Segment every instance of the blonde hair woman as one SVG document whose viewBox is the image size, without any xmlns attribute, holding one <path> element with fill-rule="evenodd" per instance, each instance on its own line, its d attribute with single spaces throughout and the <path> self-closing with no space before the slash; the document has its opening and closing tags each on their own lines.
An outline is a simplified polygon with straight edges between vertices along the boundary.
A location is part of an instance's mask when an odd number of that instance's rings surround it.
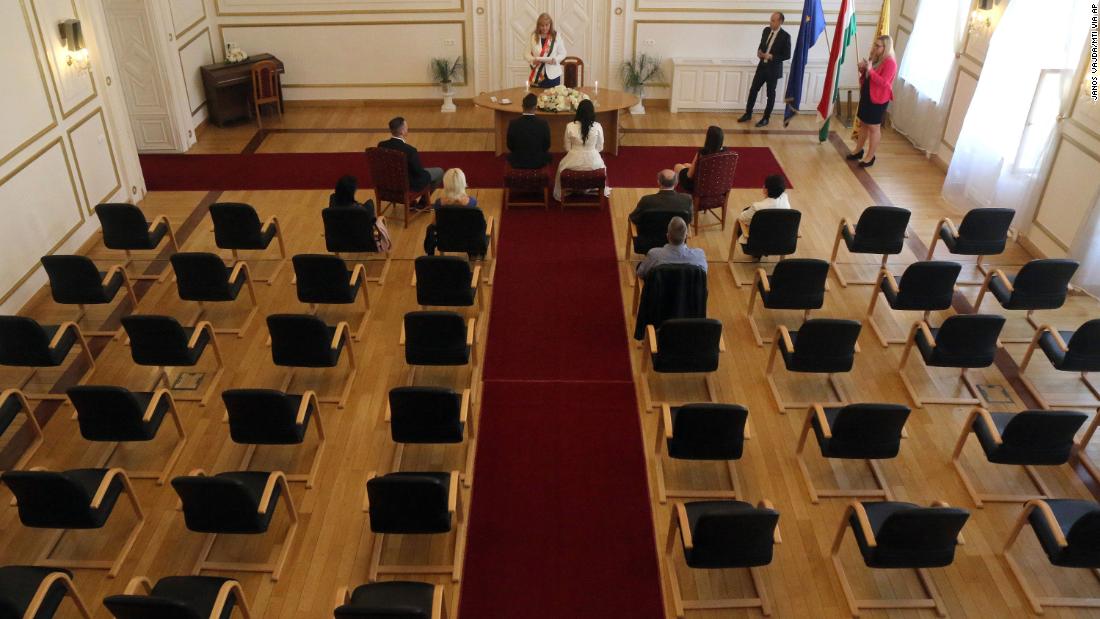
<svg viewBox="0 0 1100 619">
<path fill-rule="evenodd" d="M 443 189 L 441 197 L 436 200 L 434 207 L 447 206 L 477 207 L 477 201 L 475 197 L 470 196 L 466 193 L 467 183 L 464 172 L 458 168 L 451 168 L 446 171 L 443 176 Z"/>
<path fill-rule="evenodd" d="M 850 160 L 859 160 L 859 167 L 870 167 L 875 163 L 876 153 L 881 137 L 881 126 L 888 104 L 893 99 L 892 85 L 897 73 L 898 67 L 894 52 L 892 39 L 888 34 L 876 37 L 869 59 L 861 59 L 858 64 L 861 87 L 857 116 L 862 123 L 857 141 L 858 151 L 846 156 Z"/>
<path fill-rule="evenodd" d="M 560 85 L 563 72 L 561 63 L 567 55 L 564 43 L 554 27 L 554 22 L 550 15 L 542 12 L 537 19 L 528 52 L 525 56 L 531 68 L 528 82 L 532 87 L 547 88 Z"/>
</svg>

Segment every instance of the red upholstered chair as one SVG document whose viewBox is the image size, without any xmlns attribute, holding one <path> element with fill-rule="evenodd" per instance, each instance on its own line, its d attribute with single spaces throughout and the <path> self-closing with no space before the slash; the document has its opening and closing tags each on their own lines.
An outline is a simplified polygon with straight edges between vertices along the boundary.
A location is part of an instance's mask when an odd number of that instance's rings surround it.
<svg viewBox="0 0 1100 619">
<path fill-rule="evenodd" d="M 365 149 L 378 207 L 377 216 L 383 216 L 390 207 L 396 209 L 398 205 L 403 206 L 404 215 L 402 222 L 407 228 L 410 212 L 410 206 L 418 200 L 430 200 L 432 189 L 429 185 L 419 191 L 412 191 L 409 182 L 406 155 L 402 152 L 390 149 L 373 147 Z"/>
<path fill-rule="evenodd" d="M 724 230 L 729 192 L 733 186 L 736 168 L 739 156 L 735 151 L 728 150 L 699 158 L 694 173 L 695 185 L 692 194 L 694 207 L 693 232 L 698 235 L 701 216 L 704 212 L 719 210 L 718 219 L 722 230 Z"/>
<path fill-rule="evenodd" d="M 587 171 L 565 170 L 561 173 L 561 182 L 562 192 L 561 205 L 563 209 L 568 205 L 593 205 L 599 208 L 603 208 L 607 202 L 605 195 L 606 175 L 606 169 L 600 169 Z"/>
<path fill-rule="evenodd" d="M 549 165 L 536 169 L 513 169 L 510 164 L 506 164 L 504 175 L 504 192 L 503 207 L 506 211 L 510 206 L 543 206 L 547 211 L 550 203 L 550 185 L 552 172 Z"/>
<path fill-rule="evenodd" d="M 584 85 L 584 64 L 581 58 L 574 56 L 567 56 L 562 60 L 561 65 L 563 69 L 563 85 L 568 88 L 582 88 Z"/>
</svg>

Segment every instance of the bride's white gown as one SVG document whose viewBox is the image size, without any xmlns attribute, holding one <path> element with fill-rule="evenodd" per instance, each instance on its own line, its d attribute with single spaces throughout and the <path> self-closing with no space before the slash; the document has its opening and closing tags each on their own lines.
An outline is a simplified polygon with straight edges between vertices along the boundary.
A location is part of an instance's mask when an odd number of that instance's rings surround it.
<svg viewBox="0 0 1100 619">
<path fill-rule="evenodd" d="M 565 129 L 564 144 L 566 148 L 566 153 L 560 163 L 556 174 L 553 192 L 554 199 L 561 201 L 561 187 L 560 178 L 562 170 L 571 170 L 586 171 L 607 168 L 600 154 L 604 145 L 604 134 L 601 126 L 597 121 L 590 127 L 587 141 L 581 141 L 581 127 L 579 121 L 574 121 L 567 124 Z"/>
</svg>

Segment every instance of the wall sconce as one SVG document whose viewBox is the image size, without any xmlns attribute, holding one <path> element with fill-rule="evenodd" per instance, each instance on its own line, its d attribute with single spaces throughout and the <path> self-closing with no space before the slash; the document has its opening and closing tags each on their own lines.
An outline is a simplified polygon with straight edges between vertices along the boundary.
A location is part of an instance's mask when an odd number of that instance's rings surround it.
<svg viewBox="0 0 1100 619">
<path fill-rule="evenodd" d="M 70 19 L 59 23 L 59 32 L 61 40 L 68 52 L 66 58 L 66 65 L 71 66 L 76 65 L 79 70 L 87 70 L 89 66 L 89 53 L 86 47 L 80 20 Z"/>
<path fill-rule="evenodd" d="M 978 33 L 987 34 L 992 30 L 993 25 L 991 12 L 996 2 L 995 0 L 978 0 L 977 6 L 970 16 L 969 23 L 969 32 L 972 34 Z"/>
</svg>

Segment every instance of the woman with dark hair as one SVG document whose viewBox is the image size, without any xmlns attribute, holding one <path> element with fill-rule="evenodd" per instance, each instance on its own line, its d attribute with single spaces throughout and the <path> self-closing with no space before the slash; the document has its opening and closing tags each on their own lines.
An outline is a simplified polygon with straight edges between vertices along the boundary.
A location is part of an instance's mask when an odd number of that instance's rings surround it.
<svg viewBox="0 0 1100 619">
<path fill-rule="evenodd" d="M 356 201 L 355 195 L 357 191 L 357 178 L 351 175 L 343 175 L 337 182 L 334 191 L 330 196 L 329 203 L 329 207 L 360 207 L 368 209 L 373 216 L 374 212 L 374 206 L 373 201 L 368 200 L 366 204 L 361 204 Z"/>
<path fill-rule="evenodd" d="M 704 146 L 696 154 L 691 163 L 687 164 L 677 164 L 674 169 L 677 173 L 679 178 L 678 182 L 681 189 L 686 192 L 692 192 L 694 188 L 694 171 L 700 157 L 703 157 L 724 151 L 724 131 L 718 126 L 708 126 Z"/>
<path fill-rule="evenodd" d="M 600 154 L 604 145 L 604 137 L 602 127 L 596 120 L 595 107 L 591 100 L 585 99 L 580 102 L 574 120 L 566 125 L 564 141 L 566 152 L 559 165 L 555 180 L 553 195 L 556 200 L 561 200 L 561 187 L 560 178 L 562 170 L 572 170 L 585 171 L 607 168 Z M 605 188 L 608 193 L 611 188 Z"/>
</svg>

